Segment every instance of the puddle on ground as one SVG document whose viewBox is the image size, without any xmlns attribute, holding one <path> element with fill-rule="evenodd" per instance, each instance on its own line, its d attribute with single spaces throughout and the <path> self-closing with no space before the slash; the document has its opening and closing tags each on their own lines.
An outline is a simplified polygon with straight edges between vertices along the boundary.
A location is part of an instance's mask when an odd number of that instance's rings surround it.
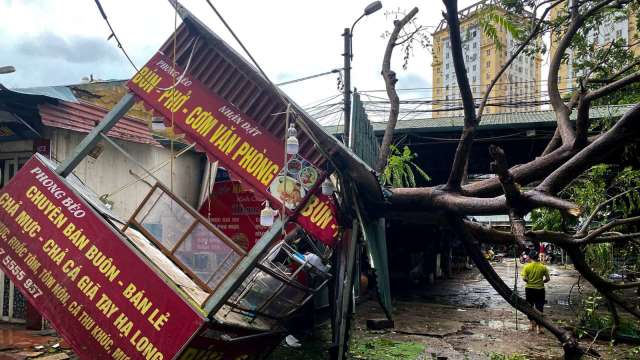
<svg viewBox="0 0 640 360">
<path fill-rule="evenodd" d="M 527 321 L 526 317 L 522 317 L 522 319 L 519 319 L 518 323 L 516 324 L 515 320 L 480 320 L 480 324 L 496 330 L 501 330 L 510 329 L 514 330 L 518 329 L 519 330 L 526 329 Z"/>
<path fill-rule="evenodd" d="M 558 299 L 557 302 L 557 304 L 565 306 L 569 306 L 569 302 L 568 299 Z"/>
<path fill-rule="evenodd" d="M 37 335 L 37 332 L 25 330 L 22 328 L 2 324 L 4 325 L 0 329 L 0 348 L 6 348 L 10 347 L 15 348 L 29 348 L 40 345 L 47 345 L 49 341 L 55 339 L 49 336 L 41 336 Z"/>
</svg>

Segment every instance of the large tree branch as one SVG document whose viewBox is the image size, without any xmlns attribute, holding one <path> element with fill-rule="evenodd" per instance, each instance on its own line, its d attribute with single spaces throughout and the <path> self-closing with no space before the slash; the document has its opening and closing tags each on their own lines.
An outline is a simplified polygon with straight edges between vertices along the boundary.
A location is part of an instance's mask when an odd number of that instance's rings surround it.
<svg viewBox="0 0 640 360">
<path fill-rule="evenodd" d="M 394 21 L 394 28 L 388 40 L 383 59 L 382 69 L 382 73 L 385 83 L 386 90 L 390 103 L 390 110 L 386 127 L 381 144 L 378 158 L 375 170 L 380 173 L 385 169 L 390 152 L 390 146 L 393 139 L 394 130 L 398 119 L 400 101 L 395 87 L 397 80 L 396 74 L 391 69 L 391 60 L 394 48 L 397 46 L 396 42 L 401 31 L 407 23 L 413 19 L 418 12 L 418 8 L 414 7 L 411 11 L 400 20 Z"/>
<path fill-rule="evenodd" d="M 558 129 L 557 126 L 552 137 L 546 146 L 541 155 L 541 156 L 545 156 L 549 154 L 555 150 L 562 145 L 562 140 Z"/>
<path fill-rule="evenodd" d="M 603 0 L 590 8 L 581 15 L 579 11 L 579 6 L 576 5 L 572 7 L 571 12 L 570 23 L 561 39 L 558 43 L 556 50 L 552 55 L 550 63 L 548 79 L 548 90 L 550 102 L 557 118 L 559 132 L 564 144 L 572 144 L 575 140 L 575 135 L 570 120 L 570 110 L 563 100 L 559 90 L 559 79 L 558 75 L 563 57 L 567 50 L 570 46 L 573 38 L 587 19 L 595 14 L 615 0 Z"/>
<path fill-rule="evenodd" d="M 588 132 L 590 121 L 590 114 L 591 102 L 584 94 L 580 89 L 578 103 L 576 123 L 576 133 L 575 140 L 573 146 L 576 149 L 581 149 L 586 145 L 587 141 Z"/>
<path fill-rule="evenodd" d="M 640 72 L 637 72 L 626 76 L 618 80 L 612 82 L 596 90 L 591 91 L 585 95 L 586 100 L 592 101 L 605 96 L 613 92 L 640 81 Z"/>
<path fill-rule="evenodd" d="M 452 59 L 463 106 L 464 116 L 464 128 L 457 147 L 450 173 L 446 186 L 448 190 L 459 192 L 473 142 L 475 132 L 478 122 L 476 117 L 474 100 L 465 65 L 462 47 L 461 33 L 458 15 L 457 0 L 443 0 L 447 11 L 445 16 L 448 26 L 451 47 Z"/>
<path fill-rule="evenodd" d="M 631 314 L 640 319 L 640 312 L 637 307 L 630 303 L 614 292 L 618 287 L 614 284 L 603 279 L 590 268 L 585 259 L 583 253 L 578 246 L 565 246 L 563 247 L 571 259 L 575 267 L 585 279 L 591 283 L 600 293 Z"/>
<path fill-rule="evenodd" d="M 612 197 L 600 203 L 596 207 L 589 216 L 580 226 L 578 230 L 577 235 L 585 235 L 591 223 L 592 223 L 596 216 L 605 205 L 609 204 L 618 199 L 634 191 L 638 191 L 640 189 L 640 185 L 627 190 Z"/>
<path fill-rule="evenodd" d="M 427 188 L 392 188 L 388 206 L 385 210 L 398 213 L 422 211 L 446 211 L 464 215 L 479 215 L 502 214 L 507 213 L 510 208 L 504 195 L 491 198 L 470 197 L 438 187 L 431 187 Z M 555 208 L 570 214 L 579 214 L 579 207 L 572 202 L 558 198 L 536 190 L 532 190 L 521 194 L 520 205 L 524 214 L 535 208 L 544 207 Z"/>
<path fill-rule="evenodd" d="M 491 170 L 497 174 L 505 195 L 507 205 L 509 209 L 508 212 L 511 228 L 511 232 L 513 233 L 520 248 L 525 248 L 525 233 L 526 229 L 524 217 L 528 211 L 522 194 L 519 187 L 515 181 L 513 176 L 508 168 L 506 157 L 503 150 L 499 147 L 494 145 L 489 145 L 489 151 L 490 155 L 493 160 L 491 163 Z"/>
<path fill-rule="evenodd" d="M 527 163 L 514 166 L 509 169 L 517 183 L 525 185 L 544 178 L 554 170 L 573 156 L 577 151 L 568 146 L 563 146 L 547 154 L 539 157 Z M 501 193 L 501 185 L 497 177 L 484 180 L 466 185 L 462 188 L 464 194 L 471 196 L 487 197 L 491 196 L 495 196 Z"/>
<path fill-rule="evenodd" d="M 606 232 L 617 226 L 629 224 L 636 223 L 640 222 L 640 216 L 630 217 L 631 218 L 617 219 L 613 220 L 602 226 L 590 232 L 582 238 L 576 241 L 576 244 L 584 244 L 592 242 L 595 242 L 596 239 Z M 615 235 L 610 239 L 616 239 Z M 607 242 L 600 239 L 600 242 Z"/>
<path fill-rule="evenodd" d="M 477 243 L 474 239 L 471 233 L 467 232 L 463 221 L 455 215 L 448 216 L 449 223 L 457 237 L 462 241 L 468 254 L 484 277 L 499 294 L 511 305 L 533 319 L 539 324 L 551 332 L 561 343 L 565 352 L 565 359 L 578 359 L 585 353 L 585 349 L 582 348 L 571 332 L 558 326 L 548 318 L 544 316 L 530 305 L 510 288 L 495 271 L 491 265 L 486 261 Z"/>
<path fill-rule="evenodd" d="M 537 186 L 537 189 L 550 194 L 555 194 L 566 186 L 575 178 L 590 167 L 601 161 L 614 151 L 619 149 L 639 134 L 640 126 L 637 119 L 640 115 L 640 104 L 635 106 L 624 114 L 613 127 L 580 151 L 550 174 L 541 184 Z"/>
</svg>

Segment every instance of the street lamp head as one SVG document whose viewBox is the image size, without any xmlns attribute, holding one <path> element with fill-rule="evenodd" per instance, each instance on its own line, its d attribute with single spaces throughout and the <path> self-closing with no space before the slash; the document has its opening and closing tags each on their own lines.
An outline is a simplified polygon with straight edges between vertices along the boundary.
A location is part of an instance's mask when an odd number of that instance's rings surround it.
<svg viewBox="0 0 640 360">
<path fill-rule="evenodd" d="M 368 15 L 367 16 L 381 9 L 382 8 L 382 4 L 381 1 L 376 1 L 371 3 L 365 8 L 364 13 L 364 15 Z"/>
<path fill-rule="evenodd" d="M 15 68 L 12 66 L 0 66 L 0 74 L 6 74 L 15 72 Z"/>
</svg>

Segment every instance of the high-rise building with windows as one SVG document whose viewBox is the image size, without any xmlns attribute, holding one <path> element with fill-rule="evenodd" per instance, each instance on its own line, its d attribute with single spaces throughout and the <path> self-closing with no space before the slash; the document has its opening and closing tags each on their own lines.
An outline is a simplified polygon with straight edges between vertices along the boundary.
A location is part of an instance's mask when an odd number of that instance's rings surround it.
<svg viewBox="0 0 640 360">
<path fill-rule="evenodd" d="M 598 46 L 605 46 L 610 43 L 619 39 L 623 39 L 624 43 L 629 46 L 636 56 L 640 55 L 640 47 L 636 23 L 636 16 L 631 12 L 620 10 L 605 17 L 601 24 L 596 28 L 590 30 L 588 36 L 588 41 Z M 559 82 L 559 89 L 561 94 L 571 92 L 577 83 L 577 79 L 582 75 L 575 67 L 575 57 L 571 49 L 566 50 L 567 60 L 561 64 L 558 74 Z M 550 15 L 551 19 L 554 20 L 561 16 L 567 16 L 569 6 L 573 0 L 569 0 L 551 10 Z M 557 44 L 562 38 L 563 33 L 553 33 L 551 36 L 550 52 L 553 56 L 557 48 Z"/>
<path fill-rule="evenodd" d="M 509 32 L 501 27 L 496 26 L 498 43 L 481 31 L 480 21 L 487 11 L 495 11 L 503 15 L 507 13 L 493 0 L 484 0 L 459 11 L 463 52 L 465 64 L 474 99 L 478 105 L 489 85 L 504 64 L 515 50 L 517 45 Z M 541 59 L 540 55 L 532 56 L 521 53 L 501 77 L 489 95 L 488 106 L 483 113 L 494 113 L 539 110 L 541 67 Z M 440 117 L 462 115 L 462 104 L 453 64 L 448 29 L 443 20 L 433 34 L 433 60 L 432 64 L 433 92 L 433 117 Z"/>
</svg>

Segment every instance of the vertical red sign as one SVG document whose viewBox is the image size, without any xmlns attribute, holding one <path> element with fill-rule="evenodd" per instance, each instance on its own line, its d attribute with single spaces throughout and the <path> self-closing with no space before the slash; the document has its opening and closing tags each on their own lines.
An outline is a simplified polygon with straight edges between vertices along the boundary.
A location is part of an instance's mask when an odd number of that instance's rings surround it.
<svg viewBox="0 0 640 360">
<path fill-rule="evenodd" d="M 66 183 L 38 159 L 36 154 L 0 192 L 0 268 L 21 290 L 27 298 L 53 325 L 82 359 L 173 359 L 205 320 L 133 251 L 117 233 L 69 188 Z"/>
<path fill-rule="evenodd" d="M 231 180 L 218 182 L 214 185 L 209 199 L 205 201 L 199 211 L 202 215 L 239 245 L 248 250 L 252 248 L 255 243 L 263 234 L 268 228 L 260 225 L 260 212 L 263 206 L 262 203 L 263 200 L 252 191 L 244 189 L 240 182 Z"/>
</svg>

